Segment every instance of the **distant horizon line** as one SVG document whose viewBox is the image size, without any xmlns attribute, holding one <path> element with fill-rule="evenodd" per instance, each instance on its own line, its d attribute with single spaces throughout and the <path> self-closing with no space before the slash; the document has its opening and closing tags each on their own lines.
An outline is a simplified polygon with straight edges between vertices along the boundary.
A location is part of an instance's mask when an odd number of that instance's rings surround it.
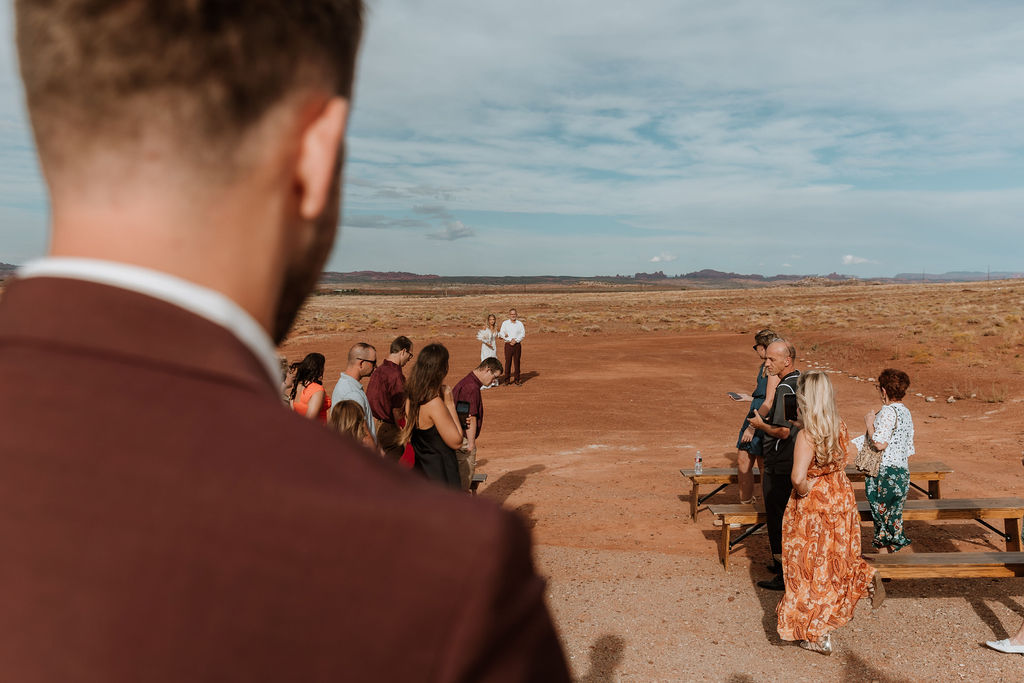
<svg viewBox="0 0 1024 683">
<path fill-rule="evenodd" d="M 877 275 L 869 276 L 832 272 L 827 274 L 813 273 L 778 273 L 774 275 L 755 273 L 740 273 L 706 268 L 682 273 L 666 273 L 661 270 L 649 272 L 640 271 L 630 274 L 561 275 L 555 274 L 528 275 L 524 274 L 444 275 L 397 270 L 382 271 L 369 269 L 350 271 L 324 270 L 320 279 L 331 276 L 351 278 L 362 276 L 384 276 L 379 279 L 385 279 L 390 276 L 396 279 L 407 278 L 436 280 L 443 279 L 466 279 L 485 280 L 546 278 L 588 280 L 645 280 L 676 279 L 745 279 L 768 280 L 798 280 L 808 278 L 818 278 L 836 280 L 891 280 L 938 279 L 958 280 L 1013 279 L 1024 278 L 1024 271 L 978 271 L 956 270 L 939 273 L 931 272 L 900 272 L 893 275 Z"/>
<path fill-rule="evenodd" d="M 444 275 L 396 270 L 374 270 L 370 269 L 351 271 L 323 270 L 318 278 L 321 282 L 339 278 L 350 279 L 361 277 L 370 277 L 381 281 L 465 279 L 470 280 L 505 280 L 509 279 L 526 280 L 532 279 L 649 281 L 690 279 L 703 280 L 739 280 L 794 281 L 809 278 L 829 279 L 834 281 L 855 280 L 860 281 L 883 280 L 928 280 L 965 281 L 1016 279 L 1024 278 L 1024 271 L 982 271 L 956 270 L 939 273 L 905 271 L 890 275 L 865 276 L 834 272 L 826 274 L 814 273 L 779 273 L 772 275 L 757 273 L 742 273 L 706 268 L 698 270 L 671 274 L 660 270 L 648 272 L 638 271 L 631 274 L 560 275 L 556 274 L 530 275 L 521 274 L 493 275 Z M 15 271 L 20 265 L 0 262 L 0 274 Z"/>
</svg>

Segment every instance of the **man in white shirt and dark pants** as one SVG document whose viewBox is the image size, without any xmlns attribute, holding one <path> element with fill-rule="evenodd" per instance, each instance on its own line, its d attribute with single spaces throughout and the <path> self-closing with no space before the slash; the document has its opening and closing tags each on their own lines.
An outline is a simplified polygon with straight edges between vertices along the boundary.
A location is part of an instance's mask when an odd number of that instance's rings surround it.
<svg viewBox="0 0 1024 683">
<path fill-rule="evenodd" d="M 513 307 L 509 312 L 509 318 L 502 323 L 499 332 L 498 337 L 504 341 L 505 369 L 508 383 L 522 384 L 520 377 L 521 365 L 521 345 L 525 335 L 525 328 L 522 322 L 517 319 L 517 311 Z"/>
</svg>

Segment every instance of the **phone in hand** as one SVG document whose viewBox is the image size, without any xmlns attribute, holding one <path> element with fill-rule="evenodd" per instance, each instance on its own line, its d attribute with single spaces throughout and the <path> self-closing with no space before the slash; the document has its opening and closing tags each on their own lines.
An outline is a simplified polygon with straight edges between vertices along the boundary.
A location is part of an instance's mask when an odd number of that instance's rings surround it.
<svg viewBox="0 0 1024 683">
<path fill-rule="evenodd" d="M 784 403 L 784 414 L 786 421 L 793 422 L 798 419 L 798 413 L 797 398 L 795 394 L 787 394 L 783 397 Z"/>
<path fill-rule="evenodd" d="M 469 402 L 460 400 L 456 402 L 456 412 L 459 417 L 460 422 L 464 428 L 468 428 L 469 424 L 468 425 L 469 420 L 470 406 Z"/>
<path fill-rule="evenodd" d="M 732 400 L 736 401 L 740 401 L 743 399 L 742 395 L 736 392 L 730 392 L 732 391 L 726 393 Z"/>
</svg>

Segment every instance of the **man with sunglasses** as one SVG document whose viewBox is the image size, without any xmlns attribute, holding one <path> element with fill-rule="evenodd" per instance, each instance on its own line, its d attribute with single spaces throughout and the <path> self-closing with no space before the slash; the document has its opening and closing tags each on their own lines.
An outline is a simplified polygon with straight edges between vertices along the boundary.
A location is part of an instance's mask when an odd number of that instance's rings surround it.
<svg viewBox="0 0 1024 683">
<path fill-rule="evenodd" d="M 376 431 L 372 411 L 366 394 L 360 380 L 372 376 L 377 364 L 376 351 L 374 346 L 361 342 L 352 346 L 348 354 L 346 369 L 342 372 L 332 394 L 332 406 L 337 406 L 340 402 L 348 400 L 357 402 L 363 409 L 370 435 L 376 440 Z"/>
</svg>

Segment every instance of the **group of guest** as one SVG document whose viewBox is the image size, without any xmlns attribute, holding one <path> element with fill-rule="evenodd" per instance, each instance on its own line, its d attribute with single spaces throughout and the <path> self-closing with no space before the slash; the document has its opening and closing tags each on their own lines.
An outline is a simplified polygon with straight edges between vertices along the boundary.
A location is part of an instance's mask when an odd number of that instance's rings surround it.
<svg viewBox="0 0 1024 683">
<path fill-rule="evenodd" d="M 469 491 L 476 468 L 476 442 L 481 430 L 484 415 L 481 389 L 494 385 L 503 372 L 502 364 L 492 355 L 487 356 L 453 388 L 443 382 L 449 371 L 449 352 L 443 344 L 433 343 L 422 348 L 407 380 L 402 369 L 414 358 L 412 342 L 407 336 L 398 336 L 391 342 L 388 356 L 378 365 L 375 346 L 359 342 L 349 349 L 346 365 L 329 397 L 324 387 L 325 356 L 315 352 L 290 365 L 282 358 L 282 397 L 296 413 L 317 420 L 375 450 L 383 457 L 452 488 Z M 361 380 L 368 379 L 365 391 Z"/>
<path fill-rule="evenodd" d="M 832 653 L 831 633 L 851 619 L 857 601 L 871 595 L 873 606 L 885 598 L 880 576 L 861 556 L 860 519 L 853 490 L 845 470 L 852 448 L 847 425 L 840 419 L 829 375 L 819 371 L 800 372 L 796 367 L 796 348 L 767 328 L 755 334 L 754 349 L 762 361 L 748 412 L 737 443 L 741 501 L 750 503 L 754 501 L 752 466 L 755 462 L 761 470 L 762 488 L 774 578 L 758 582 L 759 587 L 786 592 L 777 609 L 779 636 L 814 652 Z M 914 430 L 910 411 L 901 403 L 911 381 L 905 372 L 887 368 L 880 373 L 877 386 L 882 406 L 865 415 L 865 435 L 883 455 L 878 475 L 866 477 L 866 490 L 875 527 L 873 545 L 881 551 L 895 552 L 910 544 L 903 531 L 902 512 L 909 488 L 908 457 L 914 453 Z"/>
</svg>

